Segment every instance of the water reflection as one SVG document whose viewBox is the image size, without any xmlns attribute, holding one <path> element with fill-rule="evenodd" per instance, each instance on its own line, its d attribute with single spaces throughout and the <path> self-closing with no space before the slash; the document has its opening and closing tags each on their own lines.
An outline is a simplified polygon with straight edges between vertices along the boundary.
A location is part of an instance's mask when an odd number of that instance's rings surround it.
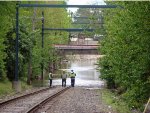
<svg viewBox="0 0 150 113">
<path fill-rule="evenodd" d="M 96 70 L 97 66 L 95 65 L 97 62 L 97 58 L 100 56 L 96 55 L 77 55 L 73 57 L 72 56 L 68 56 L 68 62 L 64 62 L 67 64 L 65 70 L 64 68 L 60 70 L 64 70 L 68 72 L 73 69 L 76 74 L 76 85 L 79 86 L 99 86 L 104 85 L 104 82 L 99 79 L 100 73 Z M 54 85 L 57 84 L 61 85 L 61 80 L 59 79 L 54 81 Z M 70 81 L 68 77 L 67 81 L 67 85 L 70 85 Z"/>
<path fill-rule="evenodd" d="M 96 67 L 95 62 L 96 64 L 96 59 L 92 59 L 88 60 L 87 59 L 83 60 L 84 59 L 81 60 L 73 61 L 72 60 L 70 69 L 73 69 L 77 75 L 76 77 L 84 80 L 98 80 L 99 78 L 99 72 L 96 71 Z"/>
</svg>

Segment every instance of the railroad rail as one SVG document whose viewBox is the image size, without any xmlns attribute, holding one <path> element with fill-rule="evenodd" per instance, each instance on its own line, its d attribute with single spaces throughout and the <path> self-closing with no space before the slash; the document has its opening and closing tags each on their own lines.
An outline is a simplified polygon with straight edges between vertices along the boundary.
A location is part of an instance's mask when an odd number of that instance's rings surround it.
<svg viewBox="0 0 150 113">
<path fill-rule="evenodd" d="M 43 92 L 44 91 L 49 90 L 49 88 L 43 88 L 45 89 L 40 89 L 42 90 L 35 91 L 31 93 L 25 94 L 21 96 L 18 96 L 14 98 L 6 100 L 7 101 L 0 102 L 0 107 L 5 106 L 3 105 L 9 104 L 9 103 L 22 98 L 32 95 Z"/>
<path fill-rule="evenodd" d="M 47 103 L 58 96 L 63 93 L 71 87 L 67 87 L 65 88 L 60 91 L 56 93 L 51 96 L 50 96 L 42 101 L 38 103 L 26 112 L 24 113 L 37 113 L 35 112 Z"/>
<path fill-rule="evenodd" d="M 14 112 L 12 113 L 34 113 L 32 112 L 36 113 L 34 111 L 38 109 L 38 107 L 42 105 L 48 101 L 49 101 L 62 93 L 68 89 L 70 88 L 68 87 L 64 88 L 60 87 L 55 87 L 53 88 L 45 88 L 41 90 L 36 91 L 28 94 L 11 99 L 8 100 L 0 103 L 0 113 L 4 113 L 5 112 L 10 113 Z"/>
</svg>

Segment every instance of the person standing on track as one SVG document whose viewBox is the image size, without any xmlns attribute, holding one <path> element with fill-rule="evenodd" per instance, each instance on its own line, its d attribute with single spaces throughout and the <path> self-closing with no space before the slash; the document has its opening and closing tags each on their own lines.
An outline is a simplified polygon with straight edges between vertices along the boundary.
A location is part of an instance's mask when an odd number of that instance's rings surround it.
<svg viewBox="0 0 150 113">
<path fill-rule="evenodd" d="M 50 71 L 49 75 L 50 87 L 52 86 L 52 81 L 53 75 Z"/>
<path fill-rule="evenodd" d="M 70 74 L 71 82 L 71 86 L 74 87 L 75 81 L 76 72 L 75 74 L 73 70 L 72 69 Z"/>
<path fill-rule="evenodd" d="M 66 83 L 67 75 L 64 70 L 61 76 L 62 80 L 62 87 L 66 87 Z"/>
</svg>

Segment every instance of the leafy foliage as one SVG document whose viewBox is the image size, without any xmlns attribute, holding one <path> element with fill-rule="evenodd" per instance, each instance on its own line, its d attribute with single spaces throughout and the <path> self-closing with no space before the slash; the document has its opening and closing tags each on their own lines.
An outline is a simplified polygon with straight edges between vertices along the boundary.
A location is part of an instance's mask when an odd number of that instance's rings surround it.
<svg viewBox="0 0 150 113">
<path fill-rule="evenodd" d="M 30 48 L 33 48 L 34 44 L 34 39 L 33 41 L 32 36 L 33 32 L 29 32 L 24 24 L 20 23 L 19 29 L 20 27 L 19 34 L 20 32 L 19 43 L 19 56 L 18 54 L 19 58 L 19 73 L 20 77 L 24 76 L 24 67 L 27 62 L 28 62 L 30 57 L 29 56 Z M 6 59 L 6 63 L 7 75 L 9 79 L 9 80 L 13 80 L 14 79 L 15 69 L 14 71 L 15 63 L 15 54 L 16 56 L 15 49 L 15 29 L 10 29 L 9 33 L 8 31 L 7 33 L 5 41 L 5 45 L 7 46 L 6 49 L 7 56 Z"/>
<path fill-rule="evenodd" d="M 6 77 L 5 74 L 6 76 L 5 72 L 6 72 L 5 68 L 5 64 L 4 60 L 6 57 L 6 53 L 4 51 L 6 46 L 3 44 L 5 37 L 6 34 L 10 27 L 12 27 L 12 23 L 13 21 L 11 17 L 15 15 L 13 15 L 14 9 L 13 11 L 15 2 L 8 2 L 0 1 L 0 80 L 2 80 Z"/>
<path fill-rule="evenodd" d="M 89 35 L 94 36 L 96 34 L 103 34 L 104 31 L 103 26 L 103 22 L 102 11 L 101 9 L 89 8 L 79 8 L 75 13 L 74 15 L 72 12 L 71 16 L 72 15 L 74 25 L 73 23 L 73 27 L 75 28 L 79 28 L 88 29 L 95 29 L 94 32 L 90 32 L 90 33 L 86 31 L 85 30 L 85 34 L 87 34 L 87 36 L 91 36 Z"/>
<path fill-rule="evenodd" d="M 149 2 L 110 2 L 108 3 L 120 5 L 124 7 L 123 9 L 118 8 L 113 10 L 107 9 L 109 10 L 104 11 L 104 19 L 106 31 L 106 36 L 101 43 L 101 51 L 105 56 L 101 59 L 100 60 L 101 73 L 101 78 L 105 79 L 106 80 L 109 87 L 110 88 L 114 88 L 118 89 L 118 93 L 128 102 L 130 107 L 139 107 L 145 102 L 148 97 L 149 99 L 150 89 L 150 70 L 149 72 L 150 66 L 150 38 L 149 40 L 150 32 L 150 24 L 149 20 L 150 16 L 148 15 L 150 12 L 150 6 Z"/>
<path fill-rule="evenodd" d="M 42 43 L 41 32 L 41 26 L 42 28 L 41 22 L 42 12 L 43 10 L 45 14 L 44 16 L 44 20 L 45 22 L 44 27 L 51 28 L 68 28 L 70 25 L 70 19 L 68 16 L 67 10 L 65 9 L 56 8 L 52 9 L 46 8 L 38 8 L 40 9 L 34 8 L 20 8 L 19 11 L 19 77 L 22 78 L 27 78 L 27 75 L 32 74 L 32 77 L 41 75 L 41 64 L 45 65 L 44 66 L 44 71 L 48 71 L 48 66 L 50 63 L 54 63 L 56 62 L 53 62 L 61 58 L 57 55 L 53 47 L 52 48 L 53 44 L 63 44 L 68 43 L 69 37 L 68 39 L 69 34 L 66 32 L 61 32 L 57 31 L 53 32 L 52 31 L 48 32 L 44 31 L 44 48 L 41 47 Z M 15 21 L 16 23 L 15 17 L 16 9 L 15 11 L 16 3 L 17 2 L 1 2 L 0 7 L 1 10 L 0 13 L 1 14 L 0 21 L 1 26 L 0 27 L 1 30 L 0 35 L 0 74 L 2 78 L 6 73 L 9 80 L 13 80 L 14 78 L 15 62 L 15 40 L 16 36 L 15 31 Z M 65 2 L 61 1 L 43 1 L 39 2 L 37 3 L 39 4 L 65 4 Z M 21 2 L 23 3 L 27 3 L 31 4 L 36 2 L 33 1 L 31 2 L 25 1 Z"/>
</svg>

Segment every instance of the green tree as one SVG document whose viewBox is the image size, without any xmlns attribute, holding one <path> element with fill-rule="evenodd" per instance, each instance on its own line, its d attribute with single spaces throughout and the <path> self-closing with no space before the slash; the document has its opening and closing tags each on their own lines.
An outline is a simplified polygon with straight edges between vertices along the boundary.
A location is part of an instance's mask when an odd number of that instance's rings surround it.
<svg viewBox="0 0 150 113">
<path fill-rule="evenodd" d="M 3 44 L 5 37 L 6 34 L 10 27 L 11 28 L 13 25 L 13 18 L 10 17 L 14 16 L 13 13 L 15 10 L 14 11 L 15 2 L 7 2 L 1 1 L 0 4 L 0 80 L 3 80 L 6 76 L 4 75 L 6 75 L 5 71 L 6 72 L 4 59 L 6 58 L 6 53 L 4 51 L 6 46 Z"/>
<path fill-rule="evenodd" d="M 49 66 L 49 65 L 53 65 L 50 63 L 54 63 L 57 61 L 54 59 L 60 59 L 60 55 L 59 57 L 58 54 L 53 54 L 56 53 L 54 48 L 52 47 L 54 43 L 55 44 L 63 44 L 68 43 L 69 38 L 68 37 L 69 34 L 67 32 L 61 31 L 44 31 L 44 48 L 41 47 L 42 43 L 42 38 L 40 34 L 37 36 L 36 37 L 36 44 L 33 49 L 32 54 L 32 65 L 33 71 L 32 69 L 33 75 L 39 76 L 41 73 L 41 65 L 44 65 L 44 72 L 48 70 Z M 70 24 L 70 23 L 67 11 L 66 9 L 54 8 L 42 8 L 44 9 L 38 8 L 40 9 L 36 9 L 36 17 L 34 18 L 38 18 L 42 16 L 42 10 L 44 13 L 44 27 L 47 28 L 68 28 Z M 62 1 L 49 1 L 45 2 L 38 2 L 40 5 L 40 3 L 45 4 L 64 4 L 64 2 Z M 36 21 L 34 24 L 35 29 L 39 29 L 40 33 L 41 31 L 41 21 Z"/>
<path fill-rule="evenodd" d="M 29 56 L 30 48 L 33 48 L 35 42 L 34 39 L 32 39 L 33 32 L 28 31 L 26 25 L 24 25 L 24 24 L 20 22 L 19 29 L 20 27 L 19 32 L 20 36 L 19 37 L 19 56 L 18 54 L 19 58 L 19 76 L 20 78 L 24 76 L 25 76 L 26 69 L 25 68 L 26 63 L 28 62 L 30 57 Z M 15 64 L 15 45 L 16 33 L 15 35 L 16 30 L 13 28 L 14 29 L 10 29 L 9 33 L 8 31 L 7 33 L 5 41 L 5 45 L 7 46 L 6 49 L 6 55 L 7 53 L 6 62 L 7 75 L 10 81 L 14 80 L 15 68 L 14 70 Z"/>
<path fill-rule="evenodd" d="M 44 17 L 45 23 L 45 27 L 52 28 L 68 28 L 70 25 L 70 19 L 68 16 L 67 10 L 66 9 L 54 8 L 48 9 L 50 8 L 19 8 L 19 77 L 23 78 L 27 78 L 27 75 L 31 75 L 36 76 L 41 74 L 41 63 L 43 63 L 45 68 L 44 67 L 44 71 L 47 71 L 49 63 L 57 60 L 61 57 L 57 55 L 54 48 L 53 49 L 53 44 L 63 44 L 68 43 L 69 37 L 68 39 L 69 33 L 66 32 L 54 31 L 47 31 L 49 32 L 44 31 L 44 48 L 41 47 L 42 40 L 41 37 L 41 16 L 43 10 L 45 14 Z M 14 75 L 15 54 L 15 40 L 16 36 L 15 29 L 15 21 L 16 23 L 15 17 L 16 9 L 15 11 L 16 6 L 16 2 L 1 2 L 0 7 L 1 11 L 0 12 L 1 15 L 0 20 L 1 25 L 0 28 L 1 29 L 0 36 L 1 36 L 0 41 L 0 74 L 2 78 L 5 74 L 5 71 L 10 81 L 14 79 Z M 36 2 L 36 3 L 41 4 L 42 3 L 51 4 L 66 4 L 65 2 L 61 1 L 45 1 L 43 2 Z M 28 2 L 24 1 L 21 3 L 27 3 L 31 4 L 35 2 L 32 1 Z M 28 74 L 29 70 L 31 72 Z M 32 79 L 28 76 L 29 78 L 27 79 Z"/>
<path fill-rule="evenodd" d="M 85 31 L 84 33 L 88 36 L 92 37 L 96 34 L 104 35 L 102 34 L 104 34 L 103 21 L 103 14 L 101 9 L 93 8 L 79 8 L 76 12 L 71 14 L 73 19 L 73 27 L 76 28 L 91 29 L 95 29 L 94 32 L 89 32 Z"/>
<path fill-rule="evenodd" d="M 109 9 L 105 11 L 104 12 L 104 20 L 106 32 L 106 36 L 101 43 L 101 52 L 106 55 L 100 60 L 101 74 L 102 72 L 101 78 L 105 79 L 107 82 L 109 87 L 111 88 L 115 88 L 117 89 L 119 94 L 128 102 L 130 107 L 134 106 L 135 107 L 139 107 L 144 104 L 149 97 L 150 91 L 150 70 L 149 72 L 150 64 L 150 42 L 149 38 L 150 34 L 150 25 L 149 21 L 150 15 L 149 17 L 150 10 L 148 10 L 150 6 L 149 2 L 109 2 L 109 3 L 123 6 L 123 9 L 119 8 L 111 10 Z"/>
</svg>

